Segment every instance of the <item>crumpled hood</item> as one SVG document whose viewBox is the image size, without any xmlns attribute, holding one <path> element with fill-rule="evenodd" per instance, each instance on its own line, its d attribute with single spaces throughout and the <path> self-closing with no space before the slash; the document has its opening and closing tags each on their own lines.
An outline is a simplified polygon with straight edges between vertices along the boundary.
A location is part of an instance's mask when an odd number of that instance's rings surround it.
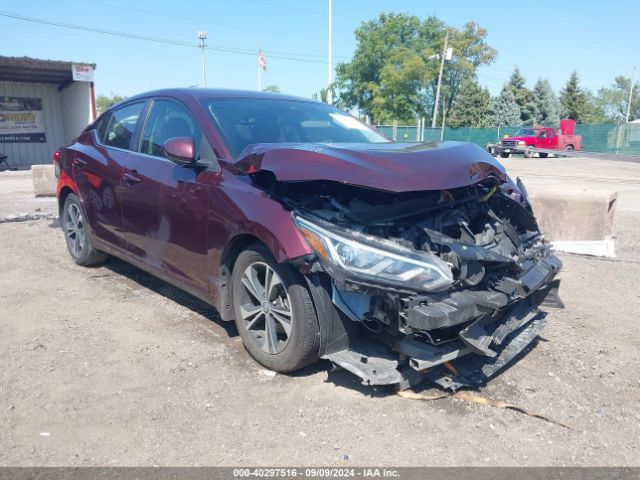
<svg viewBox="0 0 640 480">
<path fill-rule="evenodd" d="M 492 173 L 504 181 L 507 177 L 504 167 L 488 153 L 474 144 L 463 142 L 435 142 L 422 144 L 337 144 L 333 145 L 315 144 L 259 144 L 247 146 L 233 166 L 239 173 L 254 173 L 260 170 L 272 172 L 278 181 L 298 181 L 327 180 L 376 189 L 398 192 L 450 189 L 476 184 Z"/>
</svg>

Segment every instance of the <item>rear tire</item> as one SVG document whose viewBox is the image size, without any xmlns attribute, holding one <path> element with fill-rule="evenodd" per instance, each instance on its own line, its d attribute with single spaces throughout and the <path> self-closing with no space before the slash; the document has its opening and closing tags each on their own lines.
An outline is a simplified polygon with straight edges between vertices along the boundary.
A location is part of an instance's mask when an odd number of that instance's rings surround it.
<svg viewBox="0 0 640 480">
<path fill-rule="evenodd" d="M 568 145 L 565 147 L 565 151 L 574 151 L 574 146 L 572 145 Z"/>
<path fill-rule="evenodd" d="M 64 232 L 68 250 L 75 263 L 82 266 L 90 266 L 99 264 L 104 262 L 109 257 L 103 252 L 99 251 L 94 248 L 86 221 L 86 215 L 79 199 L 75 194 L 71 193 L 66 197 L 61 214 L 61 225 Z"/>
<path fill-rule="evenodd" d="M 548 153 L 539 153 L 540 158 L 546 158 L 548 157 Z"/>
<path fill-rule="evenodd" d="M 293 372 L 313 363 L 318 360 L 319 340 L 319 329 L 317 317 L 310 293 L 301 274 L 288 265 L 278 264 L 268 250 L 261 245 L 256 244 L 239 254 L 233 269 L 232 282 L 232 293 L 235 323 L 248 353 L 259 363 L 272 370 L 283 373 Z"/>
</svg>

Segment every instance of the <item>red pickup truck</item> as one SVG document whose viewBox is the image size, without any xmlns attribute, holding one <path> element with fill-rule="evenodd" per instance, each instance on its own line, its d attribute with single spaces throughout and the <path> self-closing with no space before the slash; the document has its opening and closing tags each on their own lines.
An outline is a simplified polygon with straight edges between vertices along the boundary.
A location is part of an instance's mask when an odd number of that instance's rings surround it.
<svg viewBox="0 0 640 480">
<path fill-rule="evenodd" d="M 527 157 L 532 157 L 534 153 L 534 149 L 563 150 L 569 151 L 582 149 L 582 136 L 574 134 L 575 126 L 575 120 L 566 119 L 560 121 L 560 129 L 538 126 L 522 128 L 513 136 L 504 138 L 499 141 L 496 150 L 500 157 L 505 158 L 509 157 L 513 153 L 519 153 L 523 154 Z M 539 156 L 546 159 L 548 152 L 540 152 Z"/>
</svg>

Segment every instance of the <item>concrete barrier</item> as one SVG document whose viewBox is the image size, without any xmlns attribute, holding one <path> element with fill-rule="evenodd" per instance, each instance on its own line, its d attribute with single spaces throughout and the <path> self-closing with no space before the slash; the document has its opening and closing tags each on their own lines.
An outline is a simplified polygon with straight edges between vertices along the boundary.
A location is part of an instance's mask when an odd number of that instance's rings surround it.
<svg viewBox="0 0 640 480">
<path fill-rule="evenodd" d="M 538 222 L 547 239 L 551 241 L 556 249 L 573 253 L 611 257 L 615 256 L 613 236 L 613 227 L 614 215 L 617 202 L 617 192 L 578 192 L 574 193 L 556 192 L 542 190 L 530 194 L 532 205 Z"/>
<path fill-rule="evenodd" d="M 56 192 L 57 180 L 55 176 L 54 165 L 33 165 L 31 168 L 33 179 L 34 192 L 36 197 L 49 196 L 55 196 Z"/>
<path fill-rule="evenodd" d="M 565 193 L 542 191 L 530 193 L 531 200 L 538 223 L 548 239 L 552 241 L 582 241 L 607 240 L 611 238 L 613 229 L 613 222 L 617 197 L 617 192 L 587 192 Z"/>
</svg>

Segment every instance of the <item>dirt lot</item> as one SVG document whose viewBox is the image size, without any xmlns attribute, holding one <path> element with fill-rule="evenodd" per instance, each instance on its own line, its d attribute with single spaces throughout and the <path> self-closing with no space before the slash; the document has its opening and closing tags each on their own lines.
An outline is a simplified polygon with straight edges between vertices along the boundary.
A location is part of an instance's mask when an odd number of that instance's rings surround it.
<svg viewBox="0 0 640 480">
<path fill-rule="evenodd" d="M 610 189 L 620 192 L 615 227 L 618 257 L 614 261 L 565 255 L 561 294 L 568 308 L 552 311 L 543 336 L 526 357 L 479 391 L 486 398 L 506 401 L 572 425 L 572 430 L 512 411 L 468 403 L 450 398 L 427 402 L 402 399 L 390 389 L 362 388 L 347 372 L 328 372 L 330 366 L 323 362 L 294 376 L 272 375 L 253 362 L 244 351 L 233 326 L 219 321 L 211 308 L 117 259 L 92 270 L 76 266 L 67 255 L 61 231 L 52 220 L 56 208 L 53 199 L 34 200 L 28 173 L 0 173 L 0 219 L 22 212 L 44 216 L 37 220 L 0 222 L 0 465 L 422 465 L 640 465 L 640 230 L 640 165 L 589 160 L 510 159 L 507 167 L 524 178 L 530 190 L 567 184 L 574 190 Z"/>
</svg>

